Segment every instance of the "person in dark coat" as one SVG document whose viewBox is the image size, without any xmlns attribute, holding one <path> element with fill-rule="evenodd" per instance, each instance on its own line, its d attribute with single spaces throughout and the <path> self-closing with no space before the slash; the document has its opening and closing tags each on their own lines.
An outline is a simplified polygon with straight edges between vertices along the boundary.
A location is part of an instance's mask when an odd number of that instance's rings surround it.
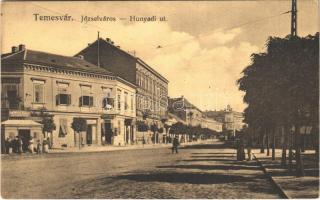
<svg viewBox="0 0 320 200">
<path fill-rule="evenodd" d="M 9 137 L 7 137 L 5 141 L 5 153 L 8 154 L 9 154 L 9 150 L 10 148 L 11 142 Z"/>
<path fill-rule="evenodd" d="M 172 145 L 172 155 L 174 152 L 178 153 L 178 151 L 179 141 L 177 135 L 173 140 Z"/>
</svg>

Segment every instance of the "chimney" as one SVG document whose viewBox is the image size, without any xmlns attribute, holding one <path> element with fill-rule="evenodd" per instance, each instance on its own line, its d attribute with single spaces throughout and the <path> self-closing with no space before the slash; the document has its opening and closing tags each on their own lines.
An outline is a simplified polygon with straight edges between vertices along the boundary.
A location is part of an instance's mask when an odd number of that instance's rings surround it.
<svg viewBox="0 0 320 200">
<path fill-rule="evenodd" d="M 120 49 L 120 46 L 116 46 L 116 47 Z"/>
<path fill-rule="evenodd" d="M 20 44 L 19 47 L 19 51 L 24 51 L 25 49 L 25 45 L 24 44 Z"/>
<path fill-rule="evenodd" d="M 88 46 L 92 45 L 90 44 L 92 43 L 88 43 Z"/>
<path fill-rule="evenodd" d="M 111 39 L 110 38 L 106 38 L 106 40 L 109 44 L 111 41 Z"/>
<path fill-rule="evenodd" d="M 14 46 L 12 46 L 12 53 L 14 53 L 18 52 L 18 47 Z"/>
</svg>

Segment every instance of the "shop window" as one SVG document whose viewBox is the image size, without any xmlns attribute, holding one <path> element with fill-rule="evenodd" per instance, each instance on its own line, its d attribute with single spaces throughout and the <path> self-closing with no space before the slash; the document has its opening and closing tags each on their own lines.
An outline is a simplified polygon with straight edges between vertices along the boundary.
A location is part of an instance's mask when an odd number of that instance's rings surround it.
<svg viewBox="0 0 320 200">
<path fill-rule="evenodd" d="M 58 137 L 62 138 L 60 137 L 65 137 L 67 134 L 67 119 L 60 119 L 59 136 L 58 134 Z"/>
</svg>

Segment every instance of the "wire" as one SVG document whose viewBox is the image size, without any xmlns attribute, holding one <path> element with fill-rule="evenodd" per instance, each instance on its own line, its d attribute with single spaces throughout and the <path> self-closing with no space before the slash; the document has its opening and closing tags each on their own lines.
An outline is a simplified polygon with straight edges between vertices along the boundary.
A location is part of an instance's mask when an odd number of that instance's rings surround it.
<svg viewBox="0 0 320 200">
<path fill-rule="evenodd" d="M 235 25 L 225 28 L 217 30 L 203 34 L 203 36 L 213 34 L 219 32 L 225 31 L 237 28 L 251 24 L 252 24 L 269 19 L 273 18 L 286 14 L 291 13 L 291 11 L 287 11 L 279 14 L 266 17 L 255 20 L 249 21 L 241 24 Z M 164 48 L 176 45 L 182 43 L 189 42 L 187 41 L 191 41 L 194 39 L 189 39 L 178 42 L 169 44 L 166 45 L 158 45 L 157 49 L 159 49 L 159 46 L 161 47 L 160 48 Z"/>
</svg>

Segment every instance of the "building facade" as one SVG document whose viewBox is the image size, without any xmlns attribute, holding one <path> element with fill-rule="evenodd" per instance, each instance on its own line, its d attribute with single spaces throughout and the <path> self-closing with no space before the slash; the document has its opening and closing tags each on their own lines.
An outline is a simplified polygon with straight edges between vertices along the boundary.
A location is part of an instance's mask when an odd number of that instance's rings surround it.
<svg viewBox="0 0 320 200">
<path fill-rule="evenodd" d="M 136 105 L 135 101 L 136 89 L 135 85 L 113 74 L 86 61 L 81 57 L 70 57 L 58 55 L 26 49 L 24 45 L 19 45 L 19 48 L 13 47 L 11 53 L 3 54 L 1 59 L 2 63 L 1 79 L 2 83 L 1 100 L 2 98 L 2 120 L 4 124 L 8 124 L 8 121 L 17 120 L 29 120 L 40 123 L 44 116 L 49 116 L 53 119 L 56 129 L 51 133 L 44 133 L 43 137 L 49 137 L 53 147 L 71 147 L 81 145 L 99 145 L 103 144 L 120 145 L 131 144 L 135 142 L 135 127 Z M 6 137 L 19 135 L 26 140 L 32 136 L 34 137 L 32 126 L 21 129 L 17 127 L 16 130 L 5 130 L 2 137 Z M 70 128 L 74 118 L 86 118 L 87 130 L 81 133 L 81 138 Z"/>
<path fill-rule="evenodd" d="M 227 131 L 231 132 L 240 131 L 243 127 L 246 124 L 243 122 L 244 118 L 243 113 L 235 111 L 234 112 L 230 105 L 228 105 L 226 109 L 218 111 L 206 111 L 205 114 L 206 116 L 219 122 L 223 123 L 223 131 Z"/>
<path fill-rule="evenodd" d="M 160 126 L 160 120 L 167 117 L 167 107 L 168 85 L 168 80 L 151 67 L 141 59 L 123 50 L 108 38 L 105 40 L 100 38 L 87 46 L 75 56 L 83 56 L 85 60 L 106 69 L 111 72 L 137 86 L 136 100 L 137 104 L 137 120 L 147 120 L 148 124 L 154 123 Z"/>
<path fill-rule="evenodd" d="M 195 106 L 188 101 L 183 95 L 182 97 L 176 98 L 169 98 L 168 103 L 169 101 L 169 112 L 175 115 L 186 122 L 187 125 L 196 126 L 200 126 L 203 128 L 208 128 L 215 131 L 220 132 L 222 131 L 222 123 L 210 118 L 207 118 L 200 109 Z"/>
</svg>

